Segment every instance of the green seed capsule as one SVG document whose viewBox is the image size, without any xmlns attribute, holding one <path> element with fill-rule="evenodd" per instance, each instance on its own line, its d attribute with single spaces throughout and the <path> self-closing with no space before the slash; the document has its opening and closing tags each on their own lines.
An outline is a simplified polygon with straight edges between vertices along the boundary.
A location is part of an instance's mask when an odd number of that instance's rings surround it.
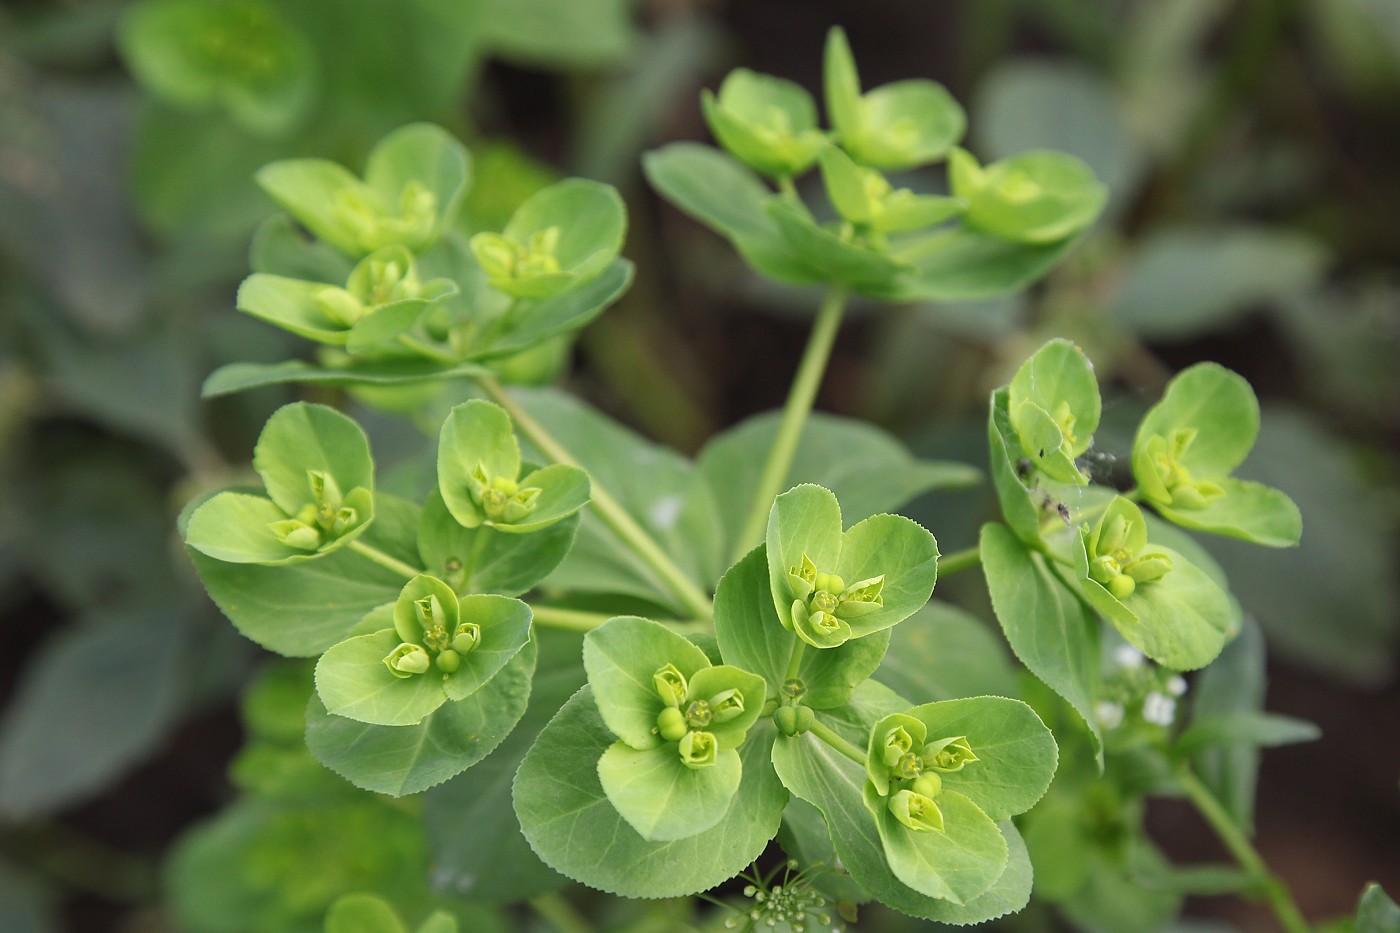
<svg viewBox="0 0 1400 933">
<path fill-rule="evenodd" d="M 930 799 L 937 797 L 941 791 L 942 782 L 941 778 L 937 772 L 930 771 L 924 773 L 914 780 L 911 789 L 916 793 Z"/>
<path fill-rule="evenodd" d="M 684 715 L 677 707 L 665 707 L 657 717 L 657 728 L 661 737 L 667 741 L 678 741 L 685 736 L 688 731 Z"/>
<path fill-rule="evenodd" d="M 461 667 L 461 656 L 455 651 L 450 648 L 441 652 L 437 657 L 435 663 L 439 670 L 446 674 L 450 674 L 455 672 Z"/>
<path fill-rule="evenodd" d="M 1112 595 L 1119 600 L 1125 599 L 1132 595 L 1136 587 L 1136 582 L 1132 577 L 1125 574 L 1120 574 L 1110 580 L 1107 587 Z"/>
</svg>

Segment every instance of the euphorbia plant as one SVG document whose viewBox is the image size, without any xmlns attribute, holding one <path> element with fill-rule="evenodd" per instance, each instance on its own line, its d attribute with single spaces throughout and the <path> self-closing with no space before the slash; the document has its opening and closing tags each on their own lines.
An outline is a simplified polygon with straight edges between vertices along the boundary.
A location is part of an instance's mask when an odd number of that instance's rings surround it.
<svg viewBox="0 0 1400 933">
<path fill-rule="evenodd" d="M 260 243 L 263 264 L 239 293 L 243 310 L 328 346 L 316 361 L 226 368 L 209 379 L 209 394 L 285 381 L 344 386 L 373 403 L 388 389 L 415 388 L 424 442 L 399 496 L 376 488 L 368 442 L 349 418 L 317 405 L 292 405 L 274 415 L 254 457 L 268 496 L 221 492 L 191 511 L 185 535 L 209 592 L 244 633 L 280 654 L 318 659 L 306 714 L 308 747 L 319 760 L 360 788 L 396 795 L 425 792 L 426 805 L 461 791 L 477 806 L 506 807 L 506 782 L 468 771 L 502 745 L 519 833 L 538 859 L 518 868 L 527 893 L 551 891 L 555 872 L 605 891 L 638 898 L 697 894 L 736 876 L 777 838 L 789 857 L 826 870 L 796 876 L 836 899 L 877 900 L 917 917 L 970 924 L 1021 909 L 1032 895 L 1032 856 L 1014 821 L 1047 794 L 1066 747 L 1089 784 L 1111 778 L 1124 742 L 1168 774 L 1160 788 L 1190 795 L 1254 873 L 1258 859 L 1193 770 L 1194 757 L 1229 740 L 1262 743 L 1278 736 L 1255 721 L 1173 732 L 1177 674 L 1209 665 L 1242 627 L 1219 568 L 1170 523 L 1281 546 L 1298 540 L 1297 514 L 1283 493 L 1231 478 L 1258 430 L 1252 392 L 1219 366 L 1187 370 L 1144 419 L 1130 458 L 1139 487 L 1123 492 L 1096 485 L 1084 465 L 1103 407 L 1089 360 L 1067 340 L 1046 343 L 989 400 L 990 466 L 1004 521 L 985 525 L 978 545 L 942 557 L 933 533 L 890 509 L 967 471 L 917 467 L 875 428 L 808 416 L 849 295 L 894 299 L 993 296 L 1044 275 L 1099 214 L 1105 191 L 1079 161 L 1039 151 L 983 167 L 964 149 L 962 108 L 936 83 L 913 80 L 862 92 L 849 46 L 838 29 L 827 43 L 825 132 L 803 88 L 741 69 L 703 104 L 723 150 L 680 143 L 647 155 L 647 174 L 662 194 L 730 240 L 757 273 L 827 290 L 781 419 L 717 437 L 695 463 L 659 450 L 556 391 L 505 389 L 512 358 L 583 327 L 627 287 L 622 200 L 606 185 L 563 181 L 525 200 L 502 230 L 464 231 L 452 221 L 471 174 L 468 153 L 438 129 L 413 125 L 376 147 L 363 178 L 325 162 L 274 163 L 260 180 L 319 244 L 288 236 L 286 220 L 271 220 Z M 1056 695 L 942 695 L 935 581 L 981 563 L 1009 648 Z M 1151 659 L 1152 696 L 1101 671 L 1100 643 L 1120 637 Z M 897 189 L 884 173 L 947 161 L 948 194 Z M 919 695 L 903 696 L 880 681 L 901 662 Z M 870 463 L 881 460 L 908 482 L 870 482 Z M 380 906 L 355 902 L 382 925 L 398 923 Z M 1268 888 L 1281 916 L 1294 923 L 1286 893 Z M 825 457 L 800 456 L 812 439 L 825 440 Z M 808 197 L 824 189 L 832 220 Z"/>
</svg>

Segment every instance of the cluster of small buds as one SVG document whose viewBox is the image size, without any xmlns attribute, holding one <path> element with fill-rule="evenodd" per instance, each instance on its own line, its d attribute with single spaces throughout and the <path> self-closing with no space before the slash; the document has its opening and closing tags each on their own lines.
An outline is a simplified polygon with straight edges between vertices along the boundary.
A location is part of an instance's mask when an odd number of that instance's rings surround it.
<svg viewBox="0 0 1400 933">
<path fill-rule="evenodd" d="M 743 889 L 744 896 L 753 900 L 753 905 L 726 919 L 724 925 L 726 929 L 741 929 L 745 933 L 762 928 L 791 930 L 795 933 L 820 930 L 838 933 L 844 929 L 828 898 L 812 886 L 812 878 L 822 870 L 820 863 L 796 872 L 799 864 L 794 858 L 781 866 L 783 876 L 780 884 L 771 884 L 779 869 L 774 869 L 765 879 L 756 875 L 748 876 L 749 883 Z"/>
<path fill-rule="evenodd" d="M 1102 687 L 1103 698 L 1095 704 L 1095 717 L 1102 728 L 1112 730 L 1122 727 L 1129 712 L 1136 710 L 1144 723 L 1164 728 L 1169 727 L 1175 722 L 1177 701 L 1188 689 L 1187 681 L 1179 674 L 1172 673 L 1147 663 L 1141 652 L 1129 645 L 1121 645 L 1114 652 L 1112 670 L 1105 675 Z"/>
</svg>

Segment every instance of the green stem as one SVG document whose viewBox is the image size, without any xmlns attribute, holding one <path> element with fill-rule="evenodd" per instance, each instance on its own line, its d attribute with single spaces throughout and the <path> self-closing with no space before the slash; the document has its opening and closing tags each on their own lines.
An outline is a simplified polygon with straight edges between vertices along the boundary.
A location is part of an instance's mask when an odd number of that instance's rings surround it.
<svg viewBox="0 0 1400 933">
<path fill-rule="evenodd" d="M 362 556 L 387 569 L 411 579 L 420 575 L 424 571 L 398 559 L 358 539 L 354 539 L 345 546 Z"/>
<path fill-rule="evenodd" d="M 589 922 L 580 914 L 574 906 L 558 894 L 551 893 L 537 896 L 529 900 L 530 906 L 561 933 L 593 933 L 593 929 Z"/>
<path fill-rule="evenodd" d="M 1189 768 L 1183 764 L 1176 770 L 1176 775 L 1188 798 L 1245 871 L 1259 879 L 1261 891 L 1287 933 L 1308 933 L 1310 928 L 1294 902 L 1286 885 L 1270 871 L 1260 855 L 1220 802 Z"/>
<path fill-rule="evenodd" d="M 611 618 L 613 614 L 592 612 L 531 604 L 531 609 L 535 623 L 548 627 L 580 632 L 586 632 L 598 627 Z"/>
<path fill-rule="evenodd" d="M 981 563 L 980 546 L 974 546 L 940 557 L 937 564 L 938 578 L 943 578 L 977 566 Z"/>
<path fill-rule="evenodd" d="M 615 532 L 657 576 L 689 612 L 702 619 L 713 618 L 713 606 L 710 599 L 673 561 L 607 490 L 594 479 L 592 483 L 592 504 L 601 520 Z M 509 395 L 492 376 L 478 376 L 478 382 L 492 399 L 509 413 L 516 427 L 543 454 L 554 462 L 579 466 L 569 451 L 562 446 Z"/>
<path fill-rule="evenodd" d="M 788 666 L 785 677 L 789 680 L 796 678 L 800 669 L 803 657 L 805 652 L 806 642 L 799 637 L 795 637 L 793 649 L 791 653 Z"/>
<path fill-rule="evenodd" d="M 829 746 L 863 767 L 866 763 L 866 754 L 858 748 L 835 732 L 819 720 L 814 720 L 809 731 Z"/>
<path fill-rule="evenodd" d="M 832 286 L 828 291 L 820 307 L 784 408 L 777 434 L 762 473 L 733 557 L 736 562 L 752 548 L 762 542 L 773 500 L 780 493 L 789 474 L 798 444 L 828 362 L 845 308 L 847 294 L 844 289 Z"/>
</svg>

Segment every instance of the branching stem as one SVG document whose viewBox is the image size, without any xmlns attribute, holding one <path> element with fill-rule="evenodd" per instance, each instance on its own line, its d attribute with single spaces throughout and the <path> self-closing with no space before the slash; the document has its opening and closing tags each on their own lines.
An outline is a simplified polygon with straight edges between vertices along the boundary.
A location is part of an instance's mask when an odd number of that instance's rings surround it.
<svg viewBox="0 0 1400 933">
<path fill-rule="evenodd" d="M 424 571 L 396 558 L 373 546 L 366 543 L 358 538 L 349 542 L 345 547 L 381 566 L 408 579 L 420 576 Z"/>
<path fill-rule="evenodd" d="M 769 512 L 774 498 L 781 492 L 789 474 L 799 441 L 825 371 L 846 306 L 847 294 L 844 289 L 833 286 L 827 292 L 820 307 L 784 408 L 776 437 L 765 464 L 733 557 L 735 562 L 763 540 Z"/>
<path fill-rule="evenodd" d="M 940 579 L 974 567 L 981 563 L 980 546 L 973 546 L 940 557 L 937 565 L 938 575 Z"/>
<path fill-rule="evenodd" d="M 645 530 L 596 479 L 592 479 L 592 505 L 601 520 L 622 539 L 672 593 L 689 613 L 703 619 L 713 618 L 712 601 L 671 559 Z M 478 382 L 492 399 L 509 413 L 517 429 L 544 455 L 554 462 L 578 466 L 577 460 L 515 401 L 492 376 L 477 376 Z"/>
<path fill-rule="evenodd" d="M 866 754 L 861 750 L 838 734 L 819 720 L 814 720 L 809 731 L 818 738 L 832 748 L 863 767 L 866 763 Z"/>
<path fill-rule="evenodd" d="M 1177 768 L 1176 775 L 1188 798 L 1244 870 L 1258 879 L 1261 892 L 1270 905 L 1286 933 L 1308 933 L 1310 928 L 1292 898 L 1287 886 L 1271 872 L 1259 854 L 1225 808 L 1186 764 Z"/>
</svg>

